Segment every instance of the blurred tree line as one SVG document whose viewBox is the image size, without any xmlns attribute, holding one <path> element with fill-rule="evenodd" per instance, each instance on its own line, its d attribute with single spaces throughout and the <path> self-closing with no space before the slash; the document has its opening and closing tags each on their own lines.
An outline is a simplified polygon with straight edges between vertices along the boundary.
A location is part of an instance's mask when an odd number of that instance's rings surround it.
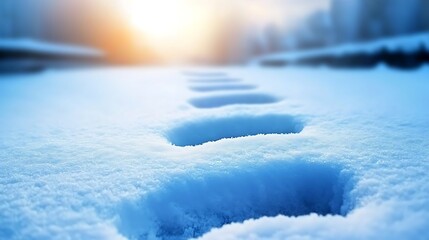
<svg viewBox="0 0 429 240">
<path fill-rule="evenodd" d="M 243 27 L 231 17 L 228 26 L 229 32 L 218 37 L 223 47 L 219 49 L 220 55 L 224 56 L 235 51 L 233 57 L 229 56 L 226 61 L 235 62 L 243 62 L 253 57 L 270 53 L 303 49 L 317 48 L 345 43 L 369 41 L 374 39 L 397 36 L 429 31 L 429 0 L 331 0 L 330 9 L 315 12 L 302 19 L 292 28 L 286 28 L 277 24 L 268 24 L 262 29 L 253 29 L 243 32 Z"/>
</svg>

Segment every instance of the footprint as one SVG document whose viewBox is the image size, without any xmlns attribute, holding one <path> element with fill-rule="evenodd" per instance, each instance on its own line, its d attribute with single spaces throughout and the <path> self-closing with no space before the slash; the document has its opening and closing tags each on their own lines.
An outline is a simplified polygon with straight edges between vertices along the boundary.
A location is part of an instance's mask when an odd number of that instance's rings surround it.
<svg viewBox="0 0 429 240">
<path fill-rule="evenodd" d="M 252 85 L 239 84 L 236 84 L 232 85 L 223 85 L 203 86 L 194 86 L 189 88 L 193 91 L 200 92 L 222 91 L 226 91 L 243 90 L 251 90 L 256 88 L 256 86 Z"/>
<path fill-rule="evenodd" d="M 274 103 L 280 101 L 278 98 L 268 94 L 252 93 L 247 94 L 238 94 L 222 95 L 196 98 L 189 100 L 190 104 L 197 108 L 216 108 L 225 106 L 229 105 L 244 104 L 265 104 Z"/>
<path fill-rule="evenodd" d="M 197 173 L 178 176 L 154 190 L 146 193 L 140 198 L 136 200 L 123 202 L 120 206 L 118 230 L 127 237 L 131 239 L 186 239 L 199 237 L 213 228 L 217 228 L 226 224 L 264 217 L 271 217 L 279 215 L 292 216 L 299 216 L 314 213 L 321 215 L 332 214 L 346 216 L 349 205 L 348 192 L 352 189 L 351 175 L 344 173 L 342 165 L 295 160 L 296 161 L 275 161 L 257 164 L 243 164 L 238 167 L 209 172 L 205 170 Z"/>
<path fill-rule="evenodd" d="M 193 79 L 189 80 L 189 82 L 194 83 L 236 83 L 241 81 L 240 79 L 232 78 L 209 78 L 207 79 Z"/>
<path fill-rule="evenodd" d="M 194 146 L 203 144 L 209 142 L 229 138 L 235 138 L 249 136 L 254 136 L 260 134 L 287 134 L 298 133 L 302 131 L 304 127 L 304 123 L 299 119 L 293 116 L 287 115 L 281 115 L 271 114 L 269 115 L 254 116 L 248 115 L 243 115 L 220 118 L 208 118 L 184 123 L 168 131 L 166 137 L 173 145 L 182 147 L 187 146 Z"/>
</svg>

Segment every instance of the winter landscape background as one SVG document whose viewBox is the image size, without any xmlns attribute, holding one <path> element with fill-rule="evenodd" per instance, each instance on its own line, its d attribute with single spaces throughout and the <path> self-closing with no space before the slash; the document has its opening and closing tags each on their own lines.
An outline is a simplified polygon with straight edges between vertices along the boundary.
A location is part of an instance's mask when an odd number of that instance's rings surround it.
<svg viewBox="0 0 429 240">
<path fill-rule="evenodd" d="M 0 6 L 0 38 L 28 38 L 51 42 L 67 43 L 94 47 L 105 51 L 109 60 L 122 63 L 141 62 L 151 63 L 180 62 L 197 64 L 230 63 L 244 63 L 255 57 L 269 53 L 302 49 L 317 48 L 353 42 L 363 42 L 386 37 L 391 37 L 429 31 L 428 0 L 307 0 L 303 1 L 291 0 L 237 0 L 233 1 L 193 0 L 179 0 L 175 1 L 163 0 L 156 4 L 149 1 L 125 0 L 111 0 L 107 1 L 95 0 L 63 0 L 59 1 L 45 0 L 28 1 L 22 0 L 4 0 Z M 171 24 L 179 30 L 175 31 L 168 29 Z M 176 22 L 185 22 L 182 26 Z M 167 28 L 164 32 L 158 29 Z M 150 21 L 154 24 L 144 24 Z"/>
<path fill-rule="evenodd" d="M 3 0 L 0 4 L 0 239 L 331 239 L 429 239 L 429 233 L 429 83 L 429 4 L 427 0 L 238 0 L 234 1 L 194 0 L 61 0 Z"/>
</svg>

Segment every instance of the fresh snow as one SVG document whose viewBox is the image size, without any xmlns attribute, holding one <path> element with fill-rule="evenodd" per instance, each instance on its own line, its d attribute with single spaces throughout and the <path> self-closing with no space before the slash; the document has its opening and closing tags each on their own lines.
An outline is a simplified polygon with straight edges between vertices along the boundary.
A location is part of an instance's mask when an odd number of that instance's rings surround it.
<svg viewBox="0 0 429 240">
<path fill-rule="evenodd" d="M 31 75 L 2 75 L 0 82 L 0 239 L 186 239 L 191 238 L 214 239 L 429 239 L 429 109 L 428 67 L 406 72 L 394 70 L 381 66 L 372 70 L 334 70 L 322 68 L 300 68 L 266 69 L 255 67 L 237 67 L 209 69 L 117 68 L 58 71 L 53 70 Z M 228 86 L 254 86 L 248 90 Z"/>
</svg>

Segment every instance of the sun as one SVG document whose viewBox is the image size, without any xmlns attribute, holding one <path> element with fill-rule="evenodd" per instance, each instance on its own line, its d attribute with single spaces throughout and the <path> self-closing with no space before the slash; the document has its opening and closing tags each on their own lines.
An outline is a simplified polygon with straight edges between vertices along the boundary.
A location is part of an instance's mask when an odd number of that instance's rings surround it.
<svg viewBox="0 0 429 240">
<path fill-rule="evenodd" d="M 207 34 L 207 26 L 209 21 L 207 11 L 207 7 L 201 0 L 118 0 L 123 13 L 130 25 L 146 44 L 150 45 L 154 51 L 161 55 L 168 55 L 167 58 L 173 58 L 173 55 L 183 55 L 183 51 L 187 52 L 198 48 L 204 40 L 203 39 Z"/>
<path fill-rule="evenodd" d="M 162 40 L 176 36 L 190 27 L 192 21 L 191 20 L 193 14 L 192 5 L 188 4 L 186 0 L 121 0 L 121 6 L 126 16 L 133 27 L 150 38 L 158 40 Z"/>
</svg>

